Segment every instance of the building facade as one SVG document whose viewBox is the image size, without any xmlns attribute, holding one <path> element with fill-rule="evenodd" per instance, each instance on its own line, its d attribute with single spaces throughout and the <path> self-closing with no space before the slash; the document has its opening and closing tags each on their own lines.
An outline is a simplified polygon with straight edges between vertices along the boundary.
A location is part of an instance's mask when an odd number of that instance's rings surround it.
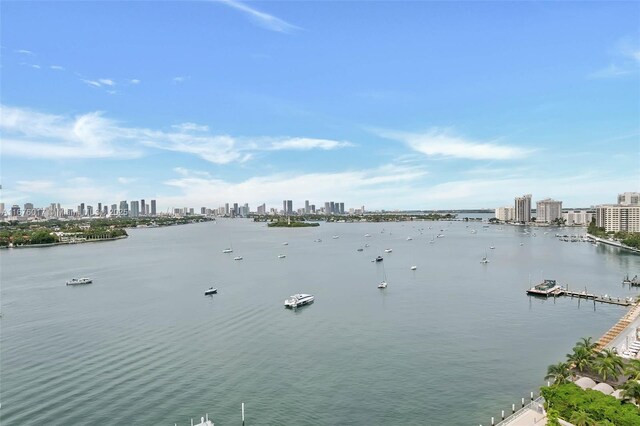
<svg viewBox="0 0 640 426">
<path fill-rule="evenodd" d="M 562 218 L 562 201 L 557 201 L 547 198 L 536 203 L 536 222 L 550 223 L 556 220 Z"/>
<path fill-rule="evenodd" d="M 596 207 L 596 226 L 603 228 L 608 232 L 616 232 L 620 231 L 633 232 L 640 232 L 640 205 L 601 205 Z"/>
<path fill-rule="evenodd" d="M 516 197 L 514 206 L 515 212 L 515 221 L 520 222 L 524 222 L 526 223 L 531 221 L 531 194 L 527 194 L 520 197 Z"/>
<path fill-rule="evenodd" d="M 515 208 L 513 207 L 500 207 L 495 209 L 495 217 L 499 220 L 505 222 L 507 222 L 515 220 Z"/>
</svg>

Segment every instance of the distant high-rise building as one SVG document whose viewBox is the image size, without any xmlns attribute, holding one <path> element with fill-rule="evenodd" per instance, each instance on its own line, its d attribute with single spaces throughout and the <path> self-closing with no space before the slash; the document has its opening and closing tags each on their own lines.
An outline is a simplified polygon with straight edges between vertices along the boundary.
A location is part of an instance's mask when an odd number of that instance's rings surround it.
<svg viewBox="0 0 640 426">
<path fill-rule="evenodd" d="M 109 214 L 111 216 L 117 216 L 118 214 L 118 209 L 116 204 L 112 204 L 111 206 L 111 210 Z"/>
<path fill-rule="evenodd" d="M 340 202 L 339 205 L 339 212 L 340 214 L 344 214 L 345 213 L 344 202 Z"/>
<path fill-rule="evenodd" d="M 194 208 L 189 208 L 189 215 L 194 215 Z"/>
<path fill-rule="evenodd" d="M 73 209 L 67 209 L 67 215 L 68 217 L 72 217 L 74 214 L 74 213 Z"/>
<path fill-rule="evenodd" d="M 310 213 L 314 213 L 315 215 L 316 211 L 316 207 L 315 204 L 312 204 L 310 207 Z"/>
<path fill-rule="evenodd" d="M 0 216 L 5 216 L 5 203 L 0 203 Z"/>
<path fill-rule="evenodd" d="M 283 210 L 282 208 L 283 214 L 287 215 L 286 214 L 288 213 L 287 206 L 287 200 L 283 200 Z"/>
<path fill-rule="evenodd" d="M 287 214 L 291 214 L 293 213 L 293 209 L 292 200 L 287 200 Z"/>
<path fill-rule="evenodd" d="M 558 219 L 562 218 L 562 201 L 557 201 L 547 198 L 536 203 L 536 222 L 550 223 Z"/>
<path fill-rule="evenodd" d="M 16 217 L 20 216 L 21 210 L 19 205 L 12 205 L 11 210 L 11 215 L 12 217 Z"/>
<path fill-rule="evenodd" d="M 233 209 L 232 216 L 234 216 L 234 217 L 239 215 L 239 212 L 238 203 L 233 203 Z"/>
<path fill-rule="evenodd" d="M 207 211 L 206 207 L 201 207 L 201 214 L 204 215 L 206 214 L 206 209 Z"/>
<path fill-rule="evenodd" d="M 263 203 L 263 204 L 257 207 L 257 214 L 262 215 L 266 214 L 266 204 Z"/>
<path fill-rule="evenodd" d="M 520 222 L 524 222 L 526 223 L 531 221 L 531 194 L 527 194 L 520 197 L 515 197 L 515 221 Z"/>
<path fill-rule="evenodd" d="M 102 203 L 98 203 L 97 206 L 97 213 L 98 215 L 102 215 Z"/>
<path fill-rule="evenodd" d="M 102 215 L 104 216 L 108 216 L 108 207 L 106 204 L 103 208 Z"/>
<path fill-rule="evenodd" d="M 80 217 L 84 217 L 86 213 L 85 208 L 85 203 L 81 203 L 79 207 L 79 209 L 78 213 Z"/>
<path fill-rule="evenodd" d="M 140 212 L 139 209 L 139 202 L 137 201 L 131 201 L 130 206 L 129 216 L 132 217 L 138 217 Z"/>
<path fill-rule="evenodd" d="M 336 213 L 336 208 L 335 204 L 337 204 L 333 201 L 331 201 L 330 204 L 330 214 L 332 214 Z"/>
<path fill-rule="evenodd" d="M 309 214 L 310 212 L 310 207 L 309 200 L 305 200 L 305 206 L 304 210 L 305 214 Z"/>
<path fill-rule="evenodd" d="M 225 203 L 225 213 L 223 214 L 228 215 L 230 214 L 230 208 L 229 203 Z"/>
<path fill-rule="evenodd" d="M 25 203 L 24 205 L 24 209 L 22 213 L 25 216 L 34 216 L 35 214 L 34 207 L 33 203 Z"/>
<path fill-rule="evenodd" d="M 626 193 L 619 194 L 618 197 L 618 203 L 619 205 L 630 206 L 635 206 L 640 205 L 640 193 L 636 192 L 624 192 Z"/>
<path fill-rule="evenodd" d="M 87 216 L 93 216 L 93 206 L 88 205 L 86 211 L 87 209 Z"/>
<path fill-rule="evenodd" d="M 324 205 L 324 213 L 327 215 L 331 214 L 332 206 L 331 207 L 331 202 L 325 202 Z"/>
<path fill-rule="evenodd" d="M 120 216 L 129 216 L 129 205 L 126 200 L 120 202 L 120 211 L 119 211 L 116 213 Z"/>
<path fill-rule="evenodd" d="M 513 207 L 500 207 L 495 209 L 495 217 L 499 220 L 505 222 L 511 221 L 515 220 L 515 208 Z"/>
<path fill-rule="evenodd" d="M 151 214 L 152 216 L 156 216 L 156 200 L 151 200 Z"/>
<path fill-rule="evenodd" d="M 145 208 L 146 204 L 144 199 L 141 199 L 140 202 L 140 214 L 144 216 L 144 215 L 148 214 L 148 213 Z"/>
<path fill-rule="evenodd" d="M 640 232 L 640 205 L 601 205 L 596 207 L 596 226 L 603 228 L 608 232 L 616 232 L 620 231 L 633 232 Z"/>
</svg>

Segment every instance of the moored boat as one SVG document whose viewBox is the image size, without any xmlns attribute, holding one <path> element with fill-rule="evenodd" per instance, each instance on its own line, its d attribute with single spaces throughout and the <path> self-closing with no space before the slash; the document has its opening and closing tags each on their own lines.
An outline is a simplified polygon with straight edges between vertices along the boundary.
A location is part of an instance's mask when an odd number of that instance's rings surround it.
<svg viewBox="0 0 640 426">
<path fill-rule="evenodd" d="M 217 288 L 210 287 L 208 290 L 206 290 L 204 294 L 205 296 L 210 295 L 217 294 Z"/>
<path fill-rule="evenodd" d="M 92 279 L 84 277 L 82 278 L 74 278 L 66 282 L 66 285 L 79 285 L 88 284 L 92 283 Z"/>
<path fill-rule="evenodd" d="M 562 294 L 563 290 L 561 286 L 557 284 L 556 280 L 545 279 L 543 282 L 530 288 L 526 293 L 529 295 L 546 297 L 558 295 Z"/>
<path fill-rule="evenodd" d="M 284 306 L 287 308 L 295 308 L 313 303 L 314 301 L 314 296 L 309 294 L 294 294 L 284 301 Z"/>
<path fill-rule="evenodd" d="M 375 258 L 375 262 L 379 262 L 383 261 L 383 257 L 382 256 L 378 256 Z"/>
</svg>

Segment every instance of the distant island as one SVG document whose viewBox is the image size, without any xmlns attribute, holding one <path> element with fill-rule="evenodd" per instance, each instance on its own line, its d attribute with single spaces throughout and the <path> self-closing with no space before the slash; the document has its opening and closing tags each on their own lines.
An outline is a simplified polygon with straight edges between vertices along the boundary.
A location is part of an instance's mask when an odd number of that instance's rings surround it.
<svg viewBox="0 0 640 426">
<path fill-rule="evenodd" d="M 289 228 L 306 227 L 314 227 L 319 226 L 318 222 L 295 221 L 278 221 L 274 222 L 268 223 L 268 227 L 285 227 Z"/>
</svg>

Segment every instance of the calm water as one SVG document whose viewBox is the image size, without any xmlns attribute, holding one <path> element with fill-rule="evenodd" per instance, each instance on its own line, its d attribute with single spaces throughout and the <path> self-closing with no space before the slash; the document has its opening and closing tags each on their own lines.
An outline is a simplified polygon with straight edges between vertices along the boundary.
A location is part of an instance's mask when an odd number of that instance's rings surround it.
<svg viewBox="0 0 640 426">
<path fill-rule="evenodd" d="M 479 223 L 429 222 L 381 224 L 325 224 L 313 229 L 267 229 L 265 225 L 243 220 L 221 220 L 210 223 L 155 229 L 134 229 L 127 240 L 64 247 L 1 250 L 1 424 L 6 425 L 35 424 L 60 425 L 100 424 L 109 425 L 185 425 L 207 412 L 217 425 L 240 425 L 240 404 L 245 401 L 247 425 L 354 425 L 377 424 L 428 425 L 474 425 L 485 423 L 541 384 L 548 365 L 561 360 L 581 336 L 599 337 L 621 317 L 625 308 L 582 303 L 580 308 L 575 300 L 531 300 L 523 293 L 529 285 L 550 277 L 576 288 L 619 296 L 638 293 L 620 285 L 623 275 L 640 273 L 640 257 L 608 247 L 557 241 L 554 230 L 534 229 L 535 237 L 524 234 L 524 227 L 484 228 Z M 283 299 L 296 292 L 314 293 L 317 303 L 295 311 L 284 310 Z M 79 287 L 65 287 L 66 279 L 91 276 L 95 283 Z M 220 294 L 206 298 L 202 292 L 213 284 Z M 385 291 L 376 288 L 385 271 L 389 285 Z M 380 264 L 370 262 L 379 253 L 386 259 Z M 220 252 L 230 245 L 235 250 L 231 255 Z M 479 263 L 486 250 L 490 264 Z M 428 243 L 437 234 L 445 234 L 433 244 Z M 355 251 L 369 242 L 363 253 Z"/>
</svg>

